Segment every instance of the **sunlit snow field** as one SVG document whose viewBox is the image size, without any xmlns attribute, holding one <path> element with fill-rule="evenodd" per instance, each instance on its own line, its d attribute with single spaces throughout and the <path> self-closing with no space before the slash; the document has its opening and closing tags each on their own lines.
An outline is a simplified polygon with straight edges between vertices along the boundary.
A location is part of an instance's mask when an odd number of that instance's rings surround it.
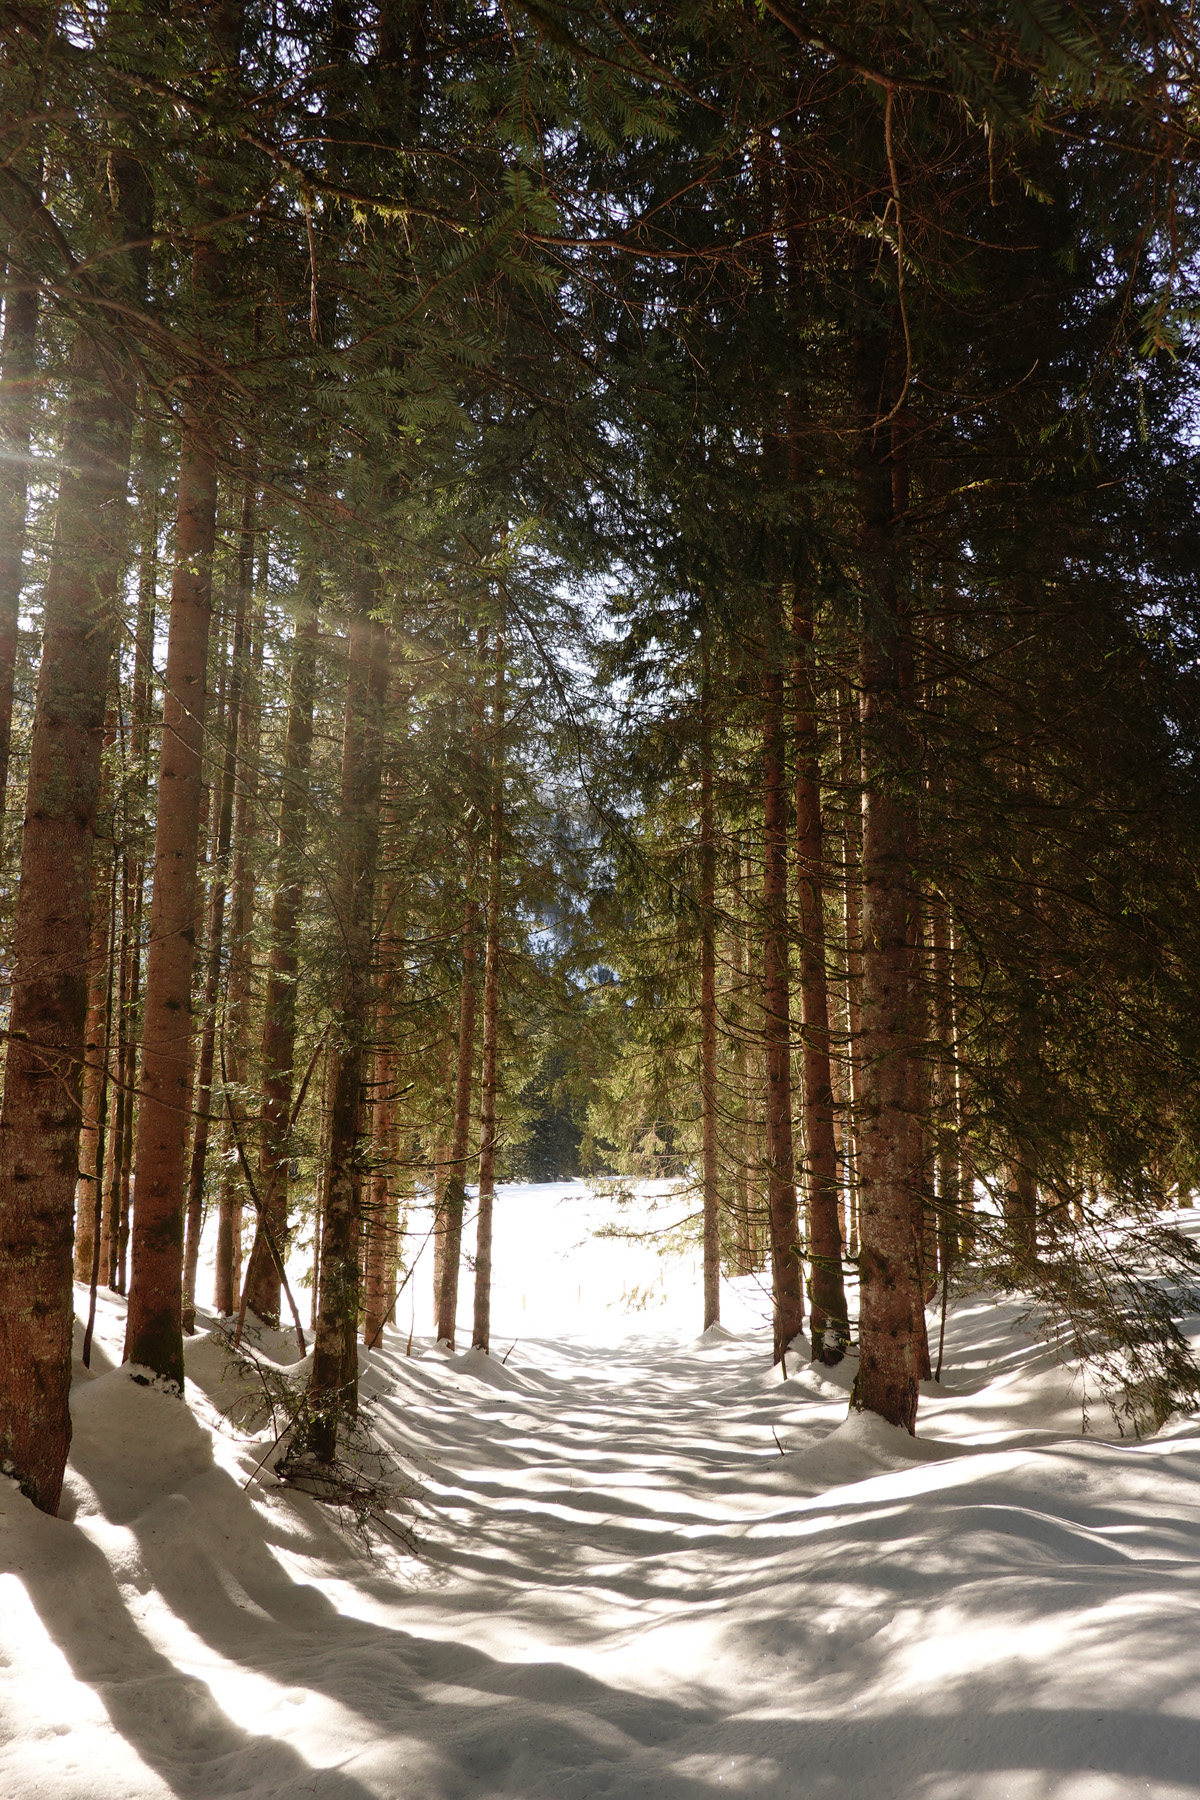
<svg viewBox="0 0 1200 1800">
<path fill-rule="evenodd" d="M 362 1363 L 374 1424 L 411 1488 L 393 1521 L 417 1539 L 416 1555 L 380 1531 L 363 1546 L 316 1502 L 254 1474 L 272 1435 L 241 1436 L 223 1415 L 240 1393 L 207 1330 L 189 1341 L 188 1406 L 130 1382 L 118 1367 L 124 1303 L 103 1294 L 92 1374 L 77 1370 L 74 1450 L 61 1519 L 45 1519 L 0 1479 L 0 1796 L 20 1800 L 141 1800 L 141 1796 L 451 1800 L 473 1796 L 537 1800 L 695 1800 L 720 1793 L 857 1800 L 1080 1800 L 1200 1794 L 1200 1425 L 1187 1419 L 1142 1444 L 1080 1435 L 1081 1386 L 1030 1334 L 1019 1305 L 966 1296 L 949 1308 L 943 1381 L 923 1394 L 918 1440 L 845 1413 L 853 1362 L 817 1374 L 802 1360 L 772 1369 L 764 1280 L 724 1284 L 721 1328 L 701 1338 L 700 1264 L 669 1232 L 691 1203 L 653 1190 L 627 1202 L 565 1185 L 502 1189 L 497 1204 L 492 1358 L 434 1347 L 427 1249 L 381 1346 Z M 471 1276 L 465 1269 L 459 1334 L 469 1342 Z M 265 1334 L 263 1352 L 291 1361 L 285 1334 Z M 1103 1405 L 1087 1395 L 1093 1431 L 1105 1429 Z M 642 1237 L 595 1237 L 613 1223 Z"/>
</svg>

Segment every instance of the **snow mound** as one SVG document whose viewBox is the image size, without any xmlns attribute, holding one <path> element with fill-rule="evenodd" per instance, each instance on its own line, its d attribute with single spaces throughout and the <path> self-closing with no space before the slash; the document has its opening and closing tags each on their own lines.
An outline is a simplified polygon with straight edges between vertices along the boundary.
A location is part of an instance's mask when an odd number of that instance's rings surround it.
<svg viewBox="0 0 1200 1800">
<path fill-rule="evenodd" d="M 180 1399 L 127 1364 L 72 1388 L 73 1439 L 66 1486 L 76 1505 L 70 1514 L 64 1506 L 63 1517 L 102 1512 L 110 1522 L 123 1524 L 138 1518 L 150 1505 L 209 1472 L 213 1466 L 212 1434 Z"/>
<path fill-rule="evenodd" d="M 696 1340 L 696 1344 L 701 1347 L 719 1346 L 737 1341 L 737 1334 L 718 1321 L 707 1327 Z"/>
<path fill-rule="evenodd" d="M 777 1490 L 807 1495 L 823 1494 L 851 1487 L 955 1455 L 953 1447 L 914 1437 L 902 1428 L 893 1426 L 873 1414 L 854 1412 L 819 1440 L 795 1449 L 788 1440 L 779 1467 L 783 1479 Z"/>
<path fill-rule="evenodd" d="M 525 1391 L 529 1385 L 517 1370 L 503 1361 L 503 1354 L 495 1355 L 480 1349 L 472 1348 L 454 1359 L 452 1366 L 459 1373 L 485 1386 L 508 1391 Z"/>
</svg>

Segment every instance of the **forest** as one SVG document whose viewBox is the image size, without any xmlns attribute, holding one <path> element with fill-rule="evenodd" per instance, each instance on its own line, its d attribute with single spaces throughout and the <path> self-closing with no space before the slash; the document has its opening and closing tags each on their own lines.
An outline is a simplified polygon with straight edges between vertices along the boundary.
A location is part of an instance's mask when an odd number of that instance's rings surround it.
<svg viewBox="0 0 1200 1800">
<path fill-rule="evenodd" d="M 318 1537 L 351 1585 L 370 1541 L 425 1554 L 397 1496 L 465 1450 L 487 1412 L 559 1380 L 542 1454 L 511 1468 L 512 1505 L 580 1447 L 565 1421 L 586 1378 L 591 1277 L 625 1310 L 595 1453 L 636 1432 L 648 1468 L 673 1431 L 672 1483 L 709 1440 L 687 1407 L 737 1352 L 710 1417 L 755 1419 L 777 1485 L 800 1398 L 820 1427 L 794 1491 L 924 1480 L 928 1443 L 1000 1444 L 946 1399 L 969 1368 L 1073 1389 L 1010 1430 L 1178 1449 L 1161 1489 L 1200 1479 L 1200 1440 L 1174 1440 L 1200 1405 L 1200 29 L 1187 0 L 478 0 L 6 0 L 0 22 L 0 1564 L 74 1568 L 86 1483 L 111 1531 L 174 1494 L 172 1474 L 114 1512 L 87 1460 L 195 1455 L 192 1432 L 243 1433 L 233 1470 Z M 478 1748 L 391 1786 L 295 1748 L 261 1781 L 238 1747 L 218 1788 L 122 1716 L 107 1716 L 140 1753 L 143 1776 L 11 1765 L 12 1793 L 700 1795 L 718 1782 L 795 1795 L 797 1748 L 689 1751 L 601 1775 L 566 1738 L 535 1770 Z M 1007 1747 L 1036 1795 L 1195 1794 L 1200 1744 L 1151 1731 L 1086 1788 L 1039 1741 Z M 991 1764 L 880 1769 L 829 1747 L 804 1792 L 988 1797 Z M 659 1302 L 690 1374 L 620 1362 Z M 212 1687 L 163 1706 L 213 1740 Z M 521 1719 L 541 1744 L 557 1690 L 520 1689 Z M 267 1529 L 236 1582 L 280 1581 Z M 516 1554 L 501 1507 L 476 1528 L 499 1560 Z M 921 1531 L 947 1500 L 903 1489 Z M 520 1655 L 545 1656 L 548 1611 Z"/>
</svg>

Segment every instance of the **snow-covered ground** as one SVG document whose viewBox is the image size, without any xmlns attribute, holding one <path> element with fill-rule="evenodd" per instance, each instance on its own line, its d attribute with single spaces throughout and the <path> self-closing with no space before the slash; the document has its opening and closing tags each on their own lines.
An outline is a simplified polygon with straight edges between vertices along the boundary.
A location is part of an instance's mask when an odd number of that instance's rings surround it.
<svg viewBox="0 0 1200 1800">
<path fill-rule="evenodd" d="M 1200 1795 L 1200 1424 L 1190 1419 L 1141 1444 L 1080 1436 L 1079 1391 L 1023 1328 L 1018 1307 L 965 1298 L 950 1309 L 943 1382 L 923 1397 L 918 1442 L 869 1420 L 845 1421 L 851 1363 L 831 1372 L 771 1369 L 765 1292 L 749 1279 L 725 1287 L 725 1327 L 701 1338 L 695 1253 L 590 1235 L 615 1209 L 577 1187 L 505 1189 L 497 1210 L 495 1356 L 448 1355 L 431 1344 L 425 1263 L 364 1375 L 377 1427 L 412 1484 L 400 1518 L 417 1536 L 417 1554 L 379 1531 L 367 1547 L 339 1529 L 319 1503 L 251 1476 L 272 1437 L 240 1437 L 222 1415 L 239 1393 L 210 1337 L 191 1339 L 187 1407 L 119 1372 L 122 1305 L 104 1296 L 93 1370 L 76 1381 L 74 1448 L 62 1518 L 45 1519 L 3 1481 L 0 1485 L 0 1795 L 10 1800 L 142 1800 L 142 1796 L 462 1800 L 695 1800 L 721 1792 L 804 1800 L 1083 1800 Z M 624 1223 L 652 1231 L 676 1215 L 642 1196 L 618 1211 Z"/>
</svg>

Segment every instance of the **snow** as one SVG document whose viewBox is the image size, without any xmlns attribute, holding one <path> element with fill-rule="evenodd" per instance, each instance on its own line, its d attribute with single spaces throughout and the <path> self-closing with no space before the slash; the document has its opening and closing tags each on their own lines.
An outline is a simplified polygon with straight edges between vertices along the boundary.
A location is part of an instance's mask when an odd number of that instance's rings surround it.
<svg viewBox="0 0 1200 1800">
<path fill-rule="evenodd" d="M 237 1429 L 255 1410 L 208 1330 L 189 1341 L 186 1406 L 118 1367 L 124 1303 L 102 1293 L 92 1374 L 77 1369 L 74 1443 L 61 1518 L 47 1519 L 0 1479 L 0 1794 L 13 1800 L 292 1799 L 696 1800 L 719 1793 L 813 1800 L 1099 1800 L 1200 1795 L 1200 1423 L 1182 1419 L 1142 1444 L 1082 1435 L 1079 1382 L 1028 1334 L 1019 1305 L 967 1295 L 949 1308 L 943 1384 L 926 1386 L 916 1441 L 871 1418 L 845 1415 L 853 1363 L 816 1371 L 794 1354 L 786 1381 L 772 1368 L 762 1280 L 724 1284 L 722 1326 L 703 1334 L 696 1253 L 673 1239 L 592 1237 L 615 1217 L 642 1232 L 671 1225 L 690 1205 L 659 1189 L 625 1203 L 560 1186 L 503 1189 L 497 1201 L 495 1354 L 449 1353 L 432 1342 L 425 1260 L 381 1346 L 362 1362 L 376 1430 L 393 1451 L 410 1489 L 391 1519 L 419 1548 L 375 1529 L 364 1544 L 315 1500 L 252 1474 L 273 1439 L 269 1427 Z M 288 1333 L 264 1333 L 261 1350 L 281 1364 L 296 1356 Z"/>
</svg>

